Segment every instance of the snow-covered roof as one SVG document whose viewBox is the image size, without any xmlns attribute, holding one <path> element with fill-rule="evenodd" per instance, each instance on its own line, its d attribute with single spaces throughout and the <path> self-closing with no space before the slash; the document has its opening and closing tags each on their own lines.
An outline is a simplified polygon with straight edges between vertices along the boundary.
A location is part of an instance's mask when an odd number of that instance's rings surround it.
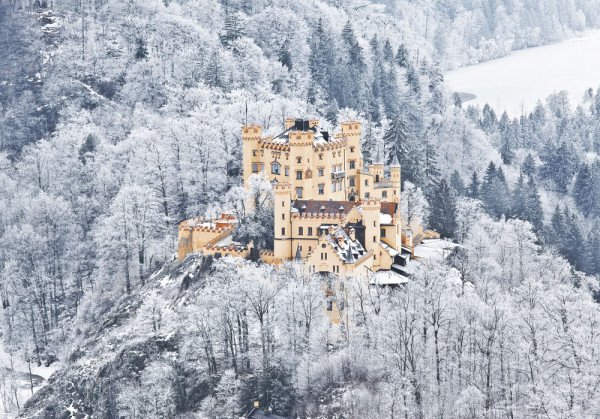
<svg viewBox="0 0 600 419">
<path fill-rule="evenodd" d="M 327 234 L 327 239 L 342 261 L 346 264 L 350 264 L 355 262 L 364 256 L 367 252 L 358 240 L 352 240 L 342 227 L 337 227 L 331 234 Z"/>
</svg>

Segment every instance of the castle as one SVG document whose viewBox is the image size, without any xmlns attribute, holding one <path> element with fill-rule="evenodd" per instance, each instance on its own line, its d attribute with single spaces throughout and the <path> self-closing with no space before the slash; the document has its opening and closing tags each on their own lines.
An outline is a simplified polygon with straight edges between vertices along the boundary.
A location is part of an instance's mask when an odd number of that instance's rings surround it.
<svg viewBox="0 0 600 419">
<path fill-rule="evenodd" d="M 369 271 L 392 270 L 402 273 L 413 252 L 414 246 L 424 238 L 439 237 L 436 233 L 424 230 L 413 231 L 400 215 L 401 183 L 401 169 L 396 157 L 389 168 L 390 177 L 384 177 L 385 168 L 379 152 L 374 163 L 365 169 L 360 150 L 361 123 L 354 121 L 341 122 L 341 132 L 334 135 L 319 129 L 318 120 L 289 119 L 285 120 L 285 130 L 277 136 L 262 138 L 262 126 L 252 125 L 242 127 L 244 184 L 248 188 L 248 179 L 254 174 L 263 174 L 273 183 L 274 217 L 274 251 L 261 250 L 259 254 L 262 260 L 269 263 L 277 263 L 287 260 L 301 260 L 315 272 L 361 275 Z M 181 261 L 190 253 L 217 254 L 247 257 L 254 244 L 234 243 L 231 236 L 238 220 L 224 213 L 219 220 L 206 220 L 197 217 L 180 223 L 178 257 Z"/>
</svg>

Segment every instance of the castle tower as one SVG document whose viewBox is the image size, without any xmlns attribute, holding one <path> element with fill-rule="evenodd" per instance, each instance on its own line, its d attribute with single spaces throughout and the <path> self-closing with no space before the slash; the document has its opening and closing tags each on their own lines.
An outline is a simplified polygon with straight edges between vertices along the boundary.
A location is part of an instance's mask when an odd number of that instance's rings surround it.
<svg viewBox="0 0 600 419">
<path fill-rule="evenodd" d="M 384 177 L 384 164 L 382 155 L 380 146 L 379 147 L 373 163 L 369 168 L 369 170 L 372 174 L 374 178 L 374 182 L 378 183 L 382 181 Z"/>
<path fill-rule="evenodd" d="M 381 204 L 379 199 L 367 199 L 362 201 L 361 206 L 363 213 L 363 221 L 365 228 L 365 249 L 368 251 L 374 251 L 379 249 L 380 235 L 380 214 Z"/>
<path fill-rule="evenodd" d="M 362 170 L 362 157 L 360 149 L 360 145 L 361 123 L 354 121 L 347 121 L 341 123 L 341 134 L 347 139 L 348 143 L 348 151 L 346 157 L 347 159 L 356 161 L 356 169 L 350 171 Z"/>
<path fill-rule="evenodd" d="M 274 221 L 274 256 L 275 260 L 290 259 L 292 256 L 292 237 L 291 214 L 292 190 L 291 184 L 287 183 L 277 183 L 273 185 L 275 218 Z"/>
<path fill-rule="evenodd" d="M 399 208 L 400 204 L 401 192 L 401 167 L 399 163 L 396 155 L 395 154 L 390 168 L 391 178 L 393 189 L 393 201 L 397 203 Z"/>
<path fill-rule="evenodd" d="M 242 126 L 243 154 L 243 172 L 244 186 L 248 188 L 247 180 L 252 174 L 252 164 L 261 162 L 258 148 L 259 141 L 262 137 L 262 127 L 258 125 Z"/>
</svg>

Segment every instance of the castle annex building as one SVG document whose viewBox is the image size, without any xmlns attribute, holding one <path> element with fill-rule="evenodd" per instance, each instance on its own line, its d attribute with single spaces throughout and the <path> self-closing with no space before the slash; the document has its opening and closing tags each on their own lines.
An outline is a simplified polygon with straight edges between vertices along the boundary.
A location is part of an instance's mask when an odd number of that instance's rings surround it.
<svg viewBox="0 0 600 419">
<path fill-rule="evenodd" d="M 274 191 L 274 251 L 261 251 L 260 256 L 265 262 L 274 263 L 294 259 L 304 261 L 313 271 L 341 274 L 362 274 L 369 271 L 392 270 L 402 273 L 417 243 L 423 238 L 438 237 L 436 233 L 421 230 L 414 231 L 406 225 L 400 213 L 401 187 L 401 169 L 395 158 L 388 172 L 390 177 L 385 177 L 385 168 L 379 152 L 375 162 L 366 169 L 360 151 L 360 123 L 355 121 L 342 122 L 340 133 L 334 135 L 319 129 L 318 120 L 287 119 L 284 131 L 277 136 L 262 138 L 262 127 L 256 125 L 242 126 L 244 184 L 254 174 L 263 174 L 272 182 Z M 225 213 L 219 220 L 189 219 L 179 225 L 179 260 L 193 252 L 247 257 L 254 244 L 234 243 L 230 238 L 237 221 Z"/>
</svg>

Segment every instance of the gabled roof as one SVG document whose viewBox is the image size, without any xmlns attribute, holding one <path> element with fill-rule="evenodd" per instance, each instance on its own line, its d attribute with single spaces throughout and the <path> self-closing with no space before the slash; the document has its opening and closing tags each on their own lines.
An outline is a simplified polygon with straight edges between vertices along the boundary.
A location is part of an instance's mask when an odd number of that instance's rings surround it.
<svg viewBox="0 0 600 419">
<path fill-rule="evenodd" d="M 367 252 L 358 240 L 352 240 L 346 232 L 343 227 L 338 227 L 332 234 L 328 234 L 326 237 L 332 247 L 336 252 L 341 260 L 346 264 L 352 264 L 364 256 Z"/>
</svg>

